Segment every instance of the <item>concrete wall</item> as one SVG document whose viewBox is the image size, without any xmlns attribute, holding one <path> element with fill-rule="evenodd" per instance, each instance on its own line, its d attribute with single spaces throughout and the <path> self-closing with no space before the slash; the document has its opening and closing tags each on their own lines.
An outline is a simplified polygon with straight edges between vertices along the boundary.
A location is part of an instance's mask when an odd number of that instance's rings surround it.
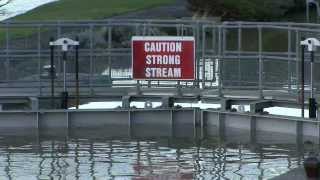
<svg viewBox="0 0 320 180">
<path fill-rule="evenodd" d="M 183 109 L 179 110 L 175 109 L 115 109 L 111 110 L 60 110 L 38 111 L 5 111 L 0 113 L 0 134 L 5 131 L 11 130 L 14 132 L 18 129 L 34 129 L 46 134 L 47 135 L 58 135 L 56 134 L 67 135 L 69 130 L 72 129 L 74 133 L 84 128 L 87 129 L 105 129 L 109 131 L 116 129 L 121 129 L 121 133 L 118 135 L 133 136 L 182 136 L 195 137 L 196 109 Z"/>
<path fill-rule="evenodd" d="M 72 130 L 73 133 L 81 132 L 81 129 L 99 129 L 107 136 L 149 137 L 150 136 L 191 137 L 195 137 L 200 134 L 201 137 L 212 136 L 219 136 L 223 139 L 238 142 L 255 142 L 272 140 L 274 142 L 294 143 L 297 141 L 315 141 L 319 144 L 319 122 L 315 120 L 311 120 L 299 118 L 269 115 L 261 115 L 249 113 L 224 112 L 209 110 L 202 110 L 199 115 L 199 109 L 124 109 L 102 110 L 61 110 L 39 111 L 4 111 L 0 113 L 0 134 L 10 131 L 22 133 L 27 133 L 31 131 L 54 135 L 60 135 L 65 136 Z M 200 131 L 197 131 L 196 125 L 199 125 Z"/>
<path fill-rule="evenodd" d="M 312 141 L 319 144 L 319 122 L 315 120 L 304 119 L 300 118 L 292 117 L 269 115 L 263 115 L 247 113 L 240 113 L 226 112 L 207 110 L 203 110 L 202 113 L 201 120 L 204 127 L 204 134 L 211 135 L 219 135 L 227 140 L 236 141 L 244 141 L 267 142 L 269 141 L 283 143 L 295 143 L 298 141 Z"/>
</svg>

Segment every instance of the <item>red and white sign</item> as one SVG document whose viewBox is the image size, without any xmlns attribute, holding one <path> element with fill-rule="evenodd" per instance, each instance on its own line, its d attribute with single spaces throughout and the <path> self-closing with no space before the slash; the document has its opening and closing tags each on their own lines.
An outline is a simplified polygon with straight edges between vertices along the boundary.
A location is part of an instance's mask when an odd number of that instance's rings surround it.
<svg viewBox="0 0 320 180">
<path fill-rule="evenodd" d="M 132 39 L 132 65 L 133 79 L 142 80 L 195 80 L 195 42 L 194 37 L 184 37 L 162 36 L 133 36 Z"/>
</svg>

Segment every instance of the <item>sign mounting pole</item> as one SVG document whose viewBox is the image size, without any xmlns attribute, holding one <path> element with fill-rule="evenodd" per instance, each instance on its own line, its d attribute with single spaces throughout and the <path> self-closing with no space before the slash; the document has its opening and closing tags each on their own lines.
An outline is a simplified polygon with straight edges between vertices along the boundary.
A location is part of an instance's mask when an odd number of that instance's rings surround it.
<svg viewBox="0 0 320 180">
<path fill-rule="evenodd" d="M 67 77 L 66 73 L 67 57 L 67 53 L 69 46 L 77 46 L 75 47 L 79 46 L 79 42 L 68 38 L 61 38 L 55 41 L 50 41 L 49 45 L 52 47 L 53 46 L 60 46 L 62 47 L 63 57 L 63 82 L 63 91 L 61 94 L 62 101 L 61 102 L 61 108 L 64 109 L 68 109 L 68 94 L 66 85 Z M 79 56 L 77 55 L 78 51 L 76 50 L 76 57 Z"/>
<path fill-rule="evenodd" d="M 310 60 L 310 79 L 311 77 L 310 84 L 310 90 L 309 107 L 309 118 L 316 118 L 317 110 L 317 105 L 316 100 L 314 96 L 314 79 L 313 75 L 314 71 L 314 53 L 320 45 L 320 41 L 318 39 L 314 38 L 308 38 L 300 43 L 303 47 L 304 50 L 306 46 L 309 53 L 310 52 L 311 59 Z M 304 102 L 304 99 L 303 100 Z"/>
<path fill-rule="evenodd" d="M 55 108 L 54 92 L 54 80 L 55 76 L 54 61 L 54 46 L 50 45 L 50 71 L 51 87 L 51 108 Z M 51 43 L 53 40 L 53 38 L 50 38 Z"/>
</svg>

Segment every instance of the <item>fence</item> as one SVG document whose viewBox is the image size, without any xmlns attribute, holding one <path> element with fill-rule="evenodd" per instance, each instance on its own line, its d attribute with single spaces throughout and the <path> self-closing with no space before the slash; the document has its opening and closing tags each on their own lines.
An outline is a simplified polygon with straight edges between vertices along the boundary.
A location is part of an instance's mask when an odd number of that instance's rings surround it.
<svg viewBox="0 0 320 180">
<path fill-rule="evenodd" d="M 203 20 L 118 20 L 92 21 L 23 22 L 4 22 L 0 24 L 0 87 L 31 87 L 40 88 L 49 86 L 48 73 L 44 67 L 49 64 L 49 37 L 57 38 L 64 37 L 74 38 L 78 36 L 80 40 L 80 73 L 81 87 L 87 87 L 92 88 L 105 86 L 109 87 L 124 86 L 171 87 L 188 88 L 215 89 L 222 93 L 226 89 L 253 89 L 259 91 L 263 97 L 263 90 L 285 90 L 292 93 L 298 94 L 299 78 L 300 41 L 302 37 L 320 37 L 319 25 L 313 24 L 289 23 L 224 22 L 220 23 Z M 196 64 L 197 72 L 195 81 L 133 81 L 131 75 L 131 39 L 132 35 L 153 36 L 194 36 L 196 40 Z M 68 81 L 68 86 L 72 86 L 72 80 L 74 76 L 74 56 L 71 50 L 68 55 L 67 77 Z M 62 85 L 62 71 L 61 52 L 56 51 L 55 64 L 57 76 L 57 86 Z M 319 89 L 319 82 L 320 74 L 316 71 L 315 78 L 315 88 Z M 316 68 L 319 67 L 318 53 L 316 55 Z M 308 56 L 306 66 L 308 67 Z"/>
</svg>

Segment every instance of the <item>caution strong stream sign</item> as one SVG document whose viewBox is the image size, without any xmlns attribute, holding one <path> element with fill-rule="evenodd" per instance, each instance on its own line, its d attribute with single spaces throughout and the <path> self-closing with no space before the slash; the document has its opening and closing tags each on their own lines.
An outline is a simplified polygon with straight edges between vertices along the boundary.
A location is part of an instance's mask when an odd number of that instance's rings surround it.
<svg viewBox="0 0 320 180">
<path fill-rule="evenodd" d="M 162 36 L 133 36 L 132 39 L 132 65 L 133 79 L 142 80 L 195 80 L 195 42 L 194 37 L 184 37 Z"/>
</svg>

